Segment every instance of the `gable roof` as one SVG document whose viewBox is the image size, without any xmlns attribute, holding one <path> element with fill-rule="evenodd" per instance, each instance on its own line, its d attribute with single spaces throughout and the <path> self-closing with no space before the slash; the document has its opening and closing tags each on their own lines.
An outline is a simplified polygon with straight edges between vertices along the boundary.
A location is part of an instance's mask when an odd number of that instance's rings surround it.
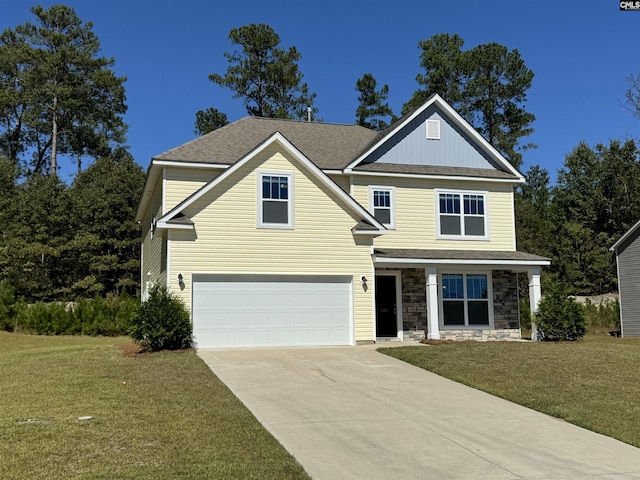
<svg viewBox="0 0 640 480">
<path fill-rule="evenodd" d="M 216 187 L 237 170 L 257 156 L 261 152 L 270 146 L 277 143 L 293 157 L 294 161 L 299 162 L 307 172 L 315 177 L 340 199 L 342 203 L 356 218 L 360 218 L 354 227 L 354 233 L 382 234 L 386 232 L 386 228 L 370 213 L 336 184 L 319 168 L 312 162 L 286 138 L 280 132 L 276 132 L 261 142 L 251 151 L 217 177 L 203 186 L 160 218 L 157 223 L 157 228 L 171 228 L 176 218 L 181 216 L 184 209 L 191 205 L 207 193 Z M 368 224 L 370 228 L 363 227 Z"/>
<path fill-rule="evenodd" d="M 483 179 L 516 183 L 524 183 L 524 176 L 516 169 L 467 122 L 436 93 L 424 104 L 398 120 L 381 133 L 356 125 L 307 122 L 291 120 L 255 117 L 245 117 L 153 157 L 147 172 L 144 188 L 136 213 L 136 221 L 141 221 L 161 173 L 161 166 L 170 165 L 206 168 L 228 168 L 247 156 L 267 138 L 278 132 L 290 142 L 308 160 L 321 170 L 353 174 L 407 176 L 423 176 L 472 180 Z M 500 168 L 496 169 L 475 169 L 462 167 L 425 165 L 408 165 L 363 163 L 367 156 L 390 140 L 394 135 L 432 105 L 437 105 L 448 118 L 469 135 L 472 140 Z"/>
<path fill-rule="evenodd" d="M 631 227 L 609 250 L 612 251 L 616 251 L 617 254 L 617 251 L 618 247 L 619 247 L 640 228 L 640 221 L 639 221 Z"/>
<path fill-rule="evenodd" d="M 345 173 L 352 173 L 365 168 L 365 160 L 377 150 L 382 148 L 399 132 L 429 107 L 433 105 L 439 108 L 444 115 L 466 133 L 481 150 L 515 181 L 524 182 L 524 176 L 496 149 L 469 123 L 445 101 L 438 94 L 434 94 L 421 106 L 406 115 L 389 127 L 377 137 L 344 169 Z M 455 172 L 460 167 L 447 167 Z"/>
<path fill-rule="evenodd" d="M 322 170 L 342 169 L 368 145 L 379 133 L 357 125 L 304 122 L 300 121 L 254 117 L 246 117 L 156 156 L 152 160 L 227 165 L 231 165 L 245 156 L 266 138 L 278 131 L 291 142 L 308 159 L 313 159 L 313 163 Z"/>
</svg>

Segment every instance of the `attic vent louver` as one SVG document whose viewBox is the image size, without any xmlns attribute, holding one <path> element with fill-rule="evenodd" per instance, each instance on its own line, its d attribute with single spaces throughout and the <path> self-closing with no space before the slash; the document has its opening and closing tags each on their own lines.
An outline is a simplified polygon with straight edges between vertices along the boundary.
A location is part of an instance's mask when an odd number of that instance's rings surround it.
<svg viewBox="0 0 640 480">
<path fill-rule="evenodd" d="M 426 138 L 432 140 L 440 140 L 440 120 L 426 120 Z"/>
</svg>

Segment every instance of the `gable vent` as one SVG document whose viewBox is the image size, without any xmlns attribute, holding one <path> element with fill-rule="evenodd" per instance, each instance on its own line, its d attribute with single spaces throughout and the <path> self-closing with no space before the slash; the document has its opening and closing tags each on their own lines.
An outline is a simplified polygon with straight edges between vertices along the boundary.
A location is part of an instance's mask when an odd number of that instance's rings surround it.
<svg viewBox="0 0 640 480">
<path fill-rule="evenodd" d="M 426 120 L 426 138 L 433 140 L 440 140 L 440 120 Z"/>
</svg>

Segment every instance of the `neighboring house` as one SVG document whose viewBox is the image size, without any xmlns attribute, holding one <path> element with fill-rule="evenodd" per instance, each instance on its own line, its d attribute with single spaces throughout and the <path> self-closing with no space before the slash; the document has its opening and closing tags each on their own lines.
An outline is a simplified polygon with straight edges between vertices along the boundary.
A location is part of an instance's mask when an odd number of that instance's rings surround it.
<svg viewBox="0 0 640 480">
<path fill-rule="evenodd" d="M 341 345 L 409 337 L 439 339 L 489 339 L 520 338 L 517 272 L 528 272 L 533 311 L 540 297 L 540 269 L 550 260 L 516 250 L 513 190 L 525 178 L 438 95 L 381 133 L 355 126 L 247 117 L 152 158 L 137 215 L 143 231 L 142 260 L 142 299 L 153 284 L 162 283 L 182 298 L 191 311 L 196 345 L 200 348 L 244 346 Z"/>
<path fill-rule="evenodd" d="M 640 337 L 640 221 L 629 230 L 611 247 L 610 251 L 615 251 L 617 264 L 621 326 L 621 333 L 623 337 Z"/>
</svg>

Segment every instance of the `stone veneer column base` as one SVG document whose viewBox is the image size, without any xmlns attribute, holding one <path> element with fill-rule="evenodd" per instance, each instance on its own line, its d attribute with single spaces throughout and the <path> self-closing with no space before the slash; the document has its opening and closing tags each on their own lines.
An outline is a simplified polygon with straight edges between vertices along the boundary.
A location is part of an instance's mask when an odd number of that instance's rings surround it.
<svg viewBox="0 0 640 480">
<path fill-rule="evenodd" d="M 440 330 L 440 335 L 441 339 L 446 340 L 463 341 L 467 340 L 478 341 L 510 341 L 521 340 L 521 329 L 452 329 L 450 330 Z"/>
<path fill-rule="evenodd" d="M 426 338 L 425 330 L 415 330 L 407 331 L 409 330 L 404 330 L 403 335 L 403 340 L 407 341 L 418 341 L 422 340 Z"/>
</svg>

